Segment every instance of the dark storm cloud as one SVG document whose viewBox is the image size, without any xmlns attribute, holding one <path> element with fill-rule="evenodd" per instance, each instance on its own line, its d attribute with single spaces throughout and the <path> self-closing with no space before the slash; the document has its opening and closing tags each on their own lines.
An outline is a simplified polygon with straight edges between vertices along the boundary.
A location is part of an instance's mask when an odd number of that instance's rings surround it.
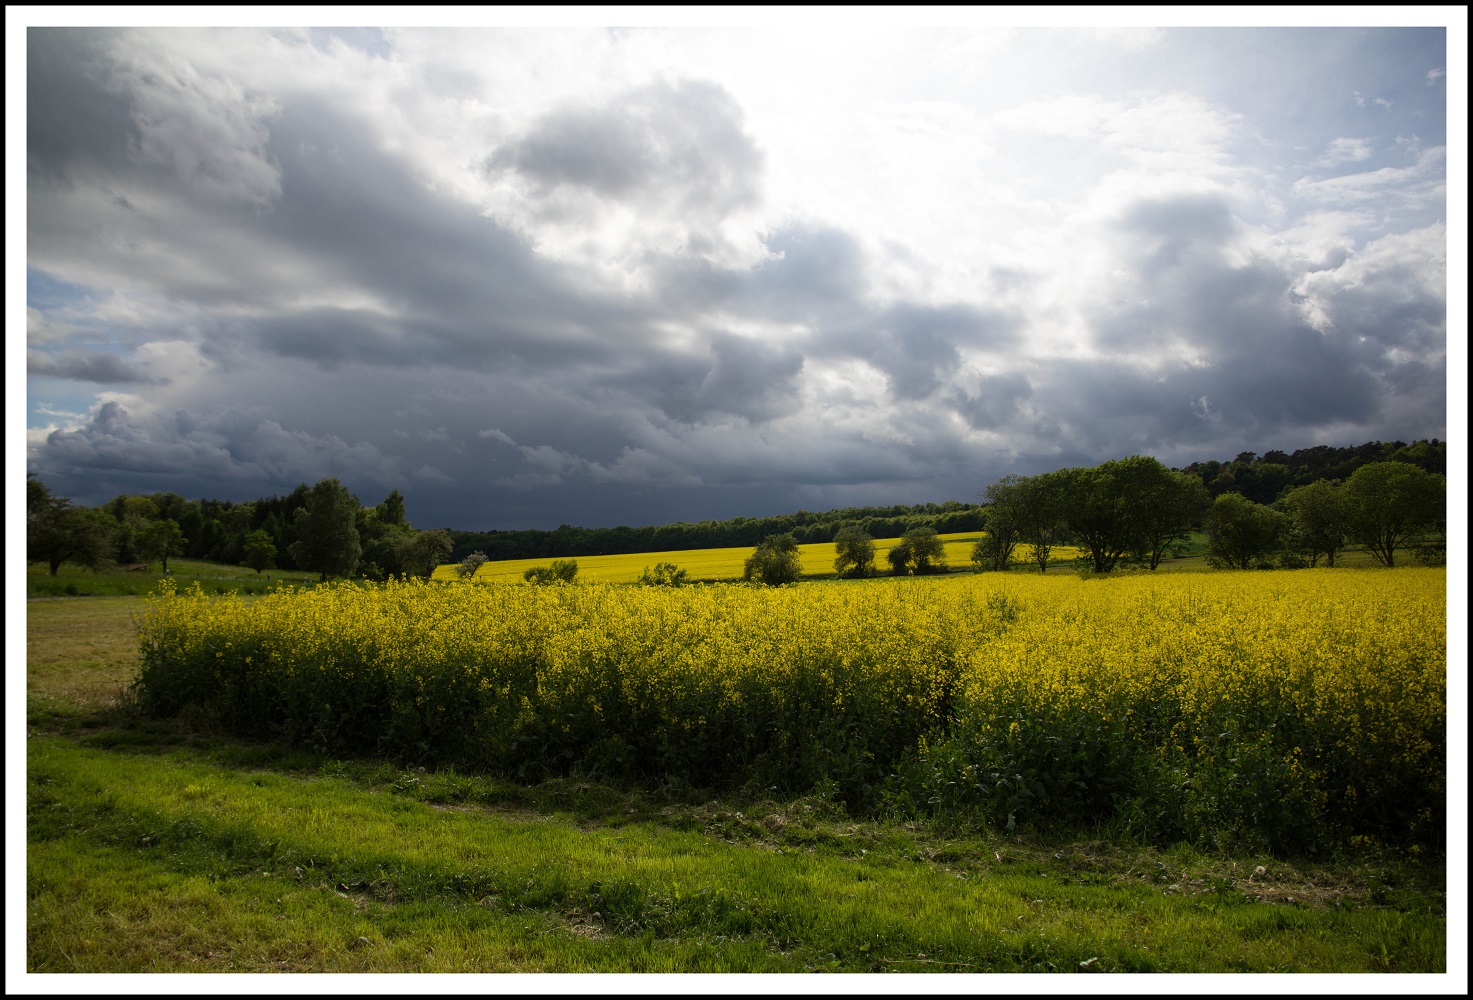
<svg viewBox="0 0 1473 1000">
<path fill-rule="evenodd" d="M 1233 261 L 1225 244 L 1235 228 L 1224 207 L 1203 198 L 1137 205 L 1126 213 L 1127 227 L 1144 238 L 1122 273 L 1120 296 L 1130 303 L 1098 319 L 1097 342 L 1114 350 L 1131 349 L 1151 381 L 1131 380 L 1121 387 L 1120 399 L 1203 399 L 1224 420 L 1246 432 L 1289 436 L 1338 422 L 1371 420 L 1389 386 L 1379 378 L 1388 368 L 1378 344 L 1425 350 L 1441 340 L 1441 302 L 1408 279 L 1405 262 L 1387 261 L 1360 283 L 1374 286 L 1358 310 L 1355 290 L 1336 288 L 1336 305 L 1350 305 L 1351 322 L 1320 332 L 1309 325 L 1294 287 L 1299 275 L 1263 258 Z M 1180 411 L 1173 406 L 1145 408 L 1161 417 L 1161 434 L 1188 433 L 1191 425 L 1166 416 Z M 1118 408 L 1110 397 L 1086 392 L 1106 417 Z M 1157 360 L 1144 353 L 1154 346 L 1163 353 Z"/>
<path fill-rule="evenodd" d="M 1131 358 L 1061 359 L 1035 371 L 1035 405 L 1057 424 L 1056 442 L 1082 444 L 1090 453 L 1175 452 L 1224 440 L 1248 442 L 1316 440 L 1330 428 L 1359 424 L 1367 436 L 1405 434 L 1408 384 L 1417 384 L 1426 394 L 1424 403 L 1411 407 L 1422 424 L 1436 427 L 1446 404 L 1437 361 L 1445 323 L 1441 297 L 1426 277 L 1440 272 L 1441 264 L 1413 237 L 1307 281 L 1287 265 L 1256 256 L 1235 256 L 1230 245 L 1239 228 L 1223 201 L 1203 197 L 1143 201 L 1124 209 L 1118 231 L 1125 241 L 1113 301 L 1093 319 L 1094 342 L 1111 353 L 1128 352 Z M 1318 330 L 1306 318 L 1308 294 L 1332 319 Z"/>
<path fill-rule="evenodd" d="M 284 358 L 300 358 L 330 369 L 352 362 L 379 365 L 422 365 L 436 350 L 436 345 L 397 324 L 386 323 L 383 317 L 372 312 L 341 309 L 315 309 L 252 324 L 248 328 L 262 348 Z"/>
<path fill-rule="evenodd" d="M 383 153 L 361 127 L 326 108 L 299 101 L 273 121 L 270 148 L 283 167 L 282 203 L 262 223 L 271 237 L 329 262 L 347 280 L 384 298 L 397 314 L 394 320 L 436 339 L 442 355 L 425 361 L 474 362 L 480 353 L 495 357 L 507 352 L 544 361 L 576 344 L 580 353 L 604 351 L 605 341 L 630 335 L 639 312 L 581 287 L 564 268 L 537 258 L 522 237 L 426 188 L 406 167 Z"/>
<path fill-rule="evenodd" d="M 1122 304 L 1096 318 L 1096 341 L 1107 350 L 1134 349 L 1183 342 L 1206 349 L 1241 344 L 1244 339 L 1272 338 L 1291 320 L 1287 291 L 1293 279 L 1279 268 L 1257 261 L 1244 265 L 1229 262 L 1229 241 L 1238 228 L 1227 205 L 1220 199 L 1201 195 L 1171 199 L 1141 201 L 1127 207 L 1116 230 L 1122 266 L 1113 298 Z"/>
<path fill-rule="evenodd" d="M 109 353 L 73 351 L 56 356 L 32 349 L 27 352 L 27 374 L 79 380 L 101 384 L 121 384 L 145 382 L 149 381 L 148 376 L 115 355 Z"/>
<path fill-rule="evenodd" d="M 861 359 L 883 371 L 895 399 L 913 400 L 932 395 L 961 364 L 960 350 L 994 351 L 1016 345 L 1023 319 L 1006 311 L 965 304 L 934 306 L 903 302 L 878 307 L 868 300 L 864 253 L 852 235 L 833 228 L 791 227 L 768 234 L 763 242 L 773 256 L 750 271 L 724 270 L 704 261 L 672 259 L 662 272 L 664 301 L 669 308 L 742 312 L 748 316 L 809 329 L 800 338 L 802 351 L 816 357 Z"/>
<path fill-rule="evenodd" d="M 866 286 L 863 251 L 853 235 L 835 227 L 792 225 L 764 234 L 762 243 L 771 256 L 751 269 L 726 268 L 699 256 L 671 254 L 649 262 L 660 304 L 671 312 L 738 312 L 749 317 L 791 323 L 825 323 L 851 322 L 862 313 Z"/>
<path fill-rule="evenodd" d="M 685 371 L 654 372 L 655 378 L 649 386 L 663 411 L 672 418 L 688 423 L 723 414 L 740 416 L 757 424 L 797 411 L 800 404 L 797 396 L 798 378 L 804 363 L 804 357 L 796 350 L 724 334 L 711 338 L 711 357 L 709 365 L 682 365 Z"/>
<path fill-rule="evenodd" d="M 1419 226 L 1440 218 L 1446 161 L 1428 153 L 1406 168 L 1392 139 L 1343 122 L 1294 156 L 1309 164 L 1330 149 L 1375 149 L 1362 174 L 1328 176 L 1249 157 L 1288 140 L 1238 143 L 1231 101 L 1212 109 L 1170 87 L 1125 101 L 1104 141 L 1084 126 L 1071 188 L 1024 176 L 1002 144 L 989 156 L 986 198 L 915 163 L 951 151 L 956 128 L 920 129 L 928 145 L 839 100 L 834 135 L 769 118 L 773 98 L 752 81 L 701 82 L 701 68 L 636 67 L 618 78 L 669 81 L 610 87 L 603 69 L 548 81 L 571 98 L 551 108 L 524 82 L 537 68 L 515 41 L 490 45 L 512 68 L 487 73 L 452 40 L 334 30 L 287 37 L 136 32 L 31 31 L 28 36 L 28 360 L 33 398 L 30 464 L 63 494 L 94 503 L 133 489 L 248 500 L 336 474 L 369 503 L 395 486 L 410 496 L 415 524 L 465 528 L 661 522 L 862 503 L 973 497 L 990 479 L 1145 452 L 1175 463 L 1314 441 L 1446 435 L 1445 232 L 1392 228 L 1383 206 L 1415 202 Z M 886 165 L 853 156 L 893 144 L 907 154 Z M 902 102 L 895 112 L 913 131 L 930 113 Z M 966 128 L 986 137 L 990 107 L 976 106 Z M 1108 111 L 1118 99 L 1082 93 L 1077 106 Z M 443 108 L 467 101 L 464 135 Z M 343 71 L 366 74 L 361 91 L 341 85 Z M 810 198 L 817 177 L 841 196 Z M 258 52 L 270 71 L 242 69 Z"/>
<path fill-rule="evenodd" d="M 1373 377 L 1315 343 L 1319 335 L 1303 329 L 1269 358 L 1233 358 L 1205 370 L 1183 366 L 1163 372 L 1149 372 L 1119 361 L 1065 361 L 1054 363 L 1037 394 L 1043 411 L 1059 423 L 1059 437 L 1089 452 L 1112 455 L 1173 448 L 1182 444 L 1205 443 L 1224 436 L 1247 441 L 1313 435 L 1317 429 L 1342 421 L 1362 422 L 1374 417 L 1381 388 Z"/>
<path fill-rule="evenodd" d="M 112 473 L 153 473 L 167 475 L 188 471 L 195 475 L 230 474 L 232 464 L 221 449 L 160 422 L 134 420 L 122 403 L 104 402 L 85 425 L 75 430 L 56 430 L 48 436 L 48 459 L 60 474 L 85 475 L 95 469 Z"/>
<path fill-rule="evenodd" d="M 743 128 L 742 109 L 723 88 L 705 81 L 681 80 L 636 87 L 600 105 L 563 107 L 536 120 L 526 132 L 498 149 L 485 163 L 490 172 L 512 171 L 526 180 L 544 199 L 563 189 L 586 192 L 603 199 L 723 214 L 756 201 L 763 157 Z"/>
<path fill-rule="evenodd" d="M 389 482 L 397 478 L 377 447 L 365 442 L 350 443 L 335 435 L 289 430 L 274 421 L 227 408 L 217 413 L 193 414 L 181 410 L 169 415 L 134 415 L 119 401 L 104 402 L 87 422 L 76 429 L 52 431 L 45 442 L 49 473 L 56 477 L 64 493 L 98 502 L 108 497 L 101 485 L 144 473 L 151 482 L 172 479 L 187 482 L 210 483 L 235 495 L 250 489 L 290 489 L 296 484 L 334 474 L 356 482 Z"/>
<path fill-rule="evenodd" d="M 1004 429 L 1013 422 L 1019 411 L 1020 405 L 1032 396 L 1032 386 L 1027 377 L 1020 373 L 1009 373 L 983 378 L 974 393 L 958 389 L 954 397 L 955 408 L 967 421 L 972 428 L 979 430 Z"/>
<path fill-rule="evenodd" d="M 385 152 L 363 122 L 308 96 L 296 96 L 257 119 L 217 106 L 239 95 L 212 92 L 209 80 L 182 72 L 157 129 L 146 114 L 150 90 L 117 82 L 129 79 L 106 50 L 114 35 L 32 32 L 30 155 L 34 164 L 32 240 L 40 266 L 83 225 L 82 208 L 61 191 L 45 196 L 34 185 L 49 177 L 69 178 L 81 171 L 108 176 L 116 212 L 129 211 L 127 193 L 143 192 L 151 244 L 188 255 L 188 266 L 174 267 L 146 253 L 123 256 L 102 245 L 86 249 L 103 267 L 129 273 L 174 299 L 215 307 L 245 307 L 262 318 L 228 324 L 238 334 L 256 332 L 267 349 L 340 363 L 354 358 L 389 364 L 494 364 L 510 355 L 547 362 L 576 342 L 581 354 L 595 356 L 636 332 L 629 308 L 591 295 L 557 266 L 537 259 L 522 237 L 427 188 L 405 165 Z M 284 305 L 296 297 L 332 289 L 367 290 L 394 311 L 389 316 L 319 309 L 300 314 Z M 221 191 L 269 195 L 269 204 L 242 213 L 239 198 L 221 198 Z M 205 154 L 232 127 L 234 148 Z M 308 266 L 299 272 L 273 261 L 274 252 Z M 108 127 L 73 127 L 89 121 L 94 108 Z M 224 172 L 234 169 L 250 181 L 244 186 Z M 140 152 L 168 141 L 151 157 Z"/>
<path fill-rule="evenodd" d="M 120 34 L 114 29 L 28 28 L 27 33 L 27 104 L 26 133 L 29 182 L 70 184 L 74 170 L 114 158 L 124 148 L 129 136 L 130 109 L 126 98 L 102 85 L 110 64 L 105 47 Z"/>
<path fill-rule="evenodd" d="M 893 396 L 901 400 L 915 400 L 931 395 L 956 373 L 961 363 L 960 347 L 981 350 L 993 350 L 1013 343 L 1018 321 L 1000 312 L 959 305 L 940 308 L 901 304 L 883 312 L 869 339 L 875 343 L 867 352 L 861 349 L 855 354 L 870 361 L 885 373 Z"/>
</svg>

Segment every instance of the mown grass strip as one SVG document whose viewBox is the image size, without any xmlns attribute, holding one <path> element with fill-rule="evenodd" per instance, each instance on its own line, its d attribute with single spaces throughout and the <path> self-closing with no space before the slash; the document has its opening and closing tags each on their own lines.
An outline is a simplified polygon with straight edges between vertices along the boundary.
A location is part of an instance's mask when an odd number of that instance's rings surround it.
<svg viewBox="0 0 1473 1000">
<path fill-rule="evenodd" d="M 438 805 L 348 778 L 304 777 L 79 747 L 63 737 L 33 736 L 28 753 L 28 967 L 33 971 L 750 971 L 1442 971 L 1446 962 L 1442 916 L 1388 907 L 1345 907 L 1256 900 L 1239 885 L 1172 885 L 1023 860 L 1001 843 L 968 842 L 944 858 L 923 856 L 919 841 L 905 835 L 845 841 L 819 824 L 794 837 L 771 823 L 762 838 L 722 840 L 711 827 L 686 829 L 651 818 L 621 825 L 578 821 L 538 812 Z"/>
</svg>

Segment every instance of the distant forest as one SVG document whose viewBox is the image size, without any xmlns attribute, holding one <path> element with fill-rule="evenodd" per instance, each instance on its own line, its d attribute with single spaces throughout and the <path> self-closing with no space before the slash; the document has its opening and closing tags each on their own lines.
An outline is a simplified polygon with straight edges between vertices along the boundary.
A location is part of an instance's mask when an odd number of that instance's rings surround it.
<svg viewBox="0 0 1473 1000">
<path fill-rule="evenodd" d="M 857 526 L 875 538 L 897 537 L 914 527 L 929 526 L 939 533 L 982 530 L 983 516 L 981 505 L 951 501 L 911 506 L 855 507 L 816 512 L 801 510 L 795 513 L 758 518 L 739 517 L 726 520 L 653 526 L 588 529 L 564 525 L 555 530 L 524 530 L 473 532 L 451 531 L 457 561 L 473 551 L 481 551 L 491 560 L 623 554 L 694 549 L 755 546 L 771 534 L 792 534 L 799 543 L 828 542 L 845 526 Z"/>
<path fill-rule="evenodd" d="M 584 528 L 565 525 L 553 530 L 415 532 L 405 516 L 405 500 L 396 490 L 377 506 L 365 506 L 342 489 L 362 561 L 355 558 L 356 572 L 376 578 L 404 571 L 435 554 L 457 562 L 477 550 L 491 559 L 554 558 L 722 547 L 753 547 L 769 535 L 790 534 L 800 543 L 831 542 L 842 528 L 855 527 L 875 538 L 898 537 L 917 527 L 929 527 L 939 533 L 982 531 L 986 515 L 980 503 L 954 501 L 916 505 L 856 507 L 762 517 L 638 527 Z M 186 499 L 172 493 L 117 497 L 96 509 L 89 541 L 90 561 L 108 560 L 126 564 L 147 560 L 151 549 L 163 546 L 163 553 L 226 563 L 304 569 L 301 545 L 313 489 L 303 484 L 287 495 L 242 502 Z M 1259 504 L 1271 504 L 1284 490 L 1320 480 L 1346 480 L 1360 466 L 1381 461 L 1406 461 L 1431 473 L 1446 474 L 1446 443 L 1435 440 L 1376 442 L 1345 448 L 1318 446 L 1292 452 L 1241 453 L 1231 460 L 1194 463 L 1181 470 L 1199 476 L 1213 498 L 1234 491 Z M 177 525 L 178 537 L 155 538 L 148 533 L 162 521 Z M 52 498 L 53 506 L 70 507 L 66 498 Z M 37 480 L 38 496 L 47 493 Z"/>
</svg>

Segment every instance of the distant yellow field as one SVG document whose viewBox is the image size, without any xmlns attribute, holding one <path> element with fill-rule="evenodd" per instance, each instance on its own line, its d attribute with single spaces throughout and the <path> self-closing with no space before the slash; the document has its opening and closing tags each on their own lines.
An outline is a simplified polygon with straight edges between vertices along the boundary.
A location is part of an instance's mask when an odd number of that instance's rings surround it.
<svg viewBox="0 0 1473 1000">
<path fill-rule="evenodd" d="M 754 551 L 751 547 L 733 547 L 597 556 L 578 556 L 578 582 L 626 583 L 637 582 L 645 568 L 661 562 L 670 562 L 687 571 L 691 580 L 714 581 L 742 579 L 745 559 Z M 484 564 L 473 579 L 479 583 L 521 582 L 527 568 L 550 565 L 552 558 L 491 561 Z M 832 576 L 836 551 L 833 543 L 811 543 L 800 546 L 800 559 L 805 576 Z M 984 533 L 975 531 L 941 535 L 948 565 L 954 569 L 969 569 L 973 545 Z M 887 553 L 900 538 L 875 540 L 876 566 L 882 573 L 888 571 Z M 432 579 L 452 581 L 458 578 L 455 563 L 437 567 Z M 1079 551 L 1073 547 L 1056 546 L 1052 558 L 1062 562 L 1075 558 Z M 1014 555 L 1020 559 L 1031 559 L 1031 550 L 1021 545 Z"/>
</svg>

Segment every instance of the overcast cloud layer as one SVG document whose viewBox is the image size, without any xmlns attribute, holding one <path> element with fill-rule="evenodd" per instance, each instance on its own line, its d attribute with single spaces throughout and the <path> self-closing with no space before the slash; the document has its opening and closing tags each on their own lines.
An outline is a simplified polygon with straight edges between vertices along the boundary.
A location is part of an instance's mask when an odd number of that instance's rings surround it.
<svg viewBox="0 0 1473 1000">
<path fill-rule="evenodd" d="M 245 501 L 337 475 L 367 504 L 398 487 L 417 527 L 494 528 L 658 523 L 848 505 L 969 499 L 995 478 L 1146 452 L 1174 465 L 1251 450 L 1447 436 L 1446 32 L 1442 29 L 948 30 L 86 30 L 30 28 L 27 38 L 27 464 L 59 492 L 89 504 L 138 490 Z"/>
</svg>

